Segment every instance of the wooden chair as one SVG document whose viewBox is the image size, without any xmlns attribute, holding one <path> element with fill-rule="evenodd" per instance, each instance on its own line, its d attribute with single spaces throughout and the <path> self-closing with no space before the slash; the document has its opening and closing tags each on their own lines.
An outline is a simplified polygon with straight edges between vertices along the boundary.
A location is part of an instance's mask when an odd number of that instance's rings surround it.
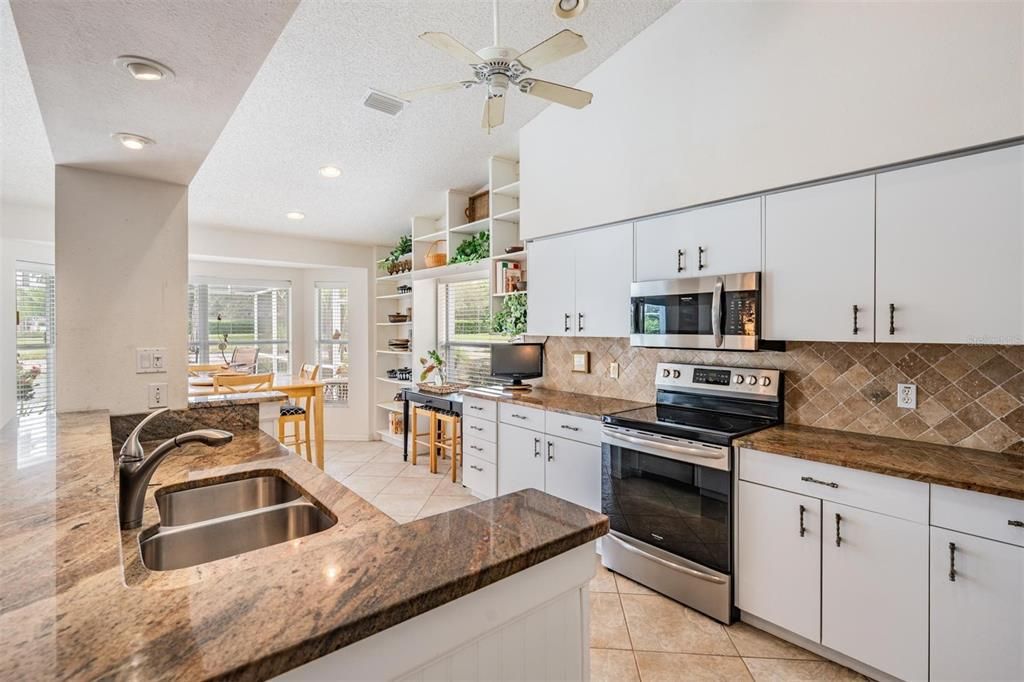
<svg viewBox="0 0 1024 682">
<path fill-rule="evenodd" d="M 278 424 L 279 428 L 279 442 L 285 446 L 294 445 L 297 453 L 305 457 L 308 461 L 313 462 L 310 431 L 311 427 L 310 415 L 312 411 L 311 406 L 312 397 L 305 397 L 302 405 L 292 402 L 288 402 L 281 406 Z M 302 364 L 299 375 L 301 379 L 316 380 L 321 365 L 307 364 Z M 286 432 L 286 426 L 289 422 L 294 424 L 294 435 L 289 437 Z M 302 425 L 304 433 L 300 433 L 300 425 Z M 303 451 L 303 445 L 305 445 L 305 455 Z"/>
<path fill-rule="evenodd" d="M 266 374 L 217 374 L 213 376 L 213 390 L 214 394 L 225 393 L 244 393 L 266 391 L 273 390 L 273 373 Z"/>
<path fill-rule="evenodd" d="M 451 455 L 452 467 L 451 472 L 452 482 L 457 482 L 458 472 L 458 467 L 462 459 L 461 420 L 459 414 L 448 412 L 435 412 L 431 432 L 431 473 L 438 473 L 438 459 Z"/>
</svg>

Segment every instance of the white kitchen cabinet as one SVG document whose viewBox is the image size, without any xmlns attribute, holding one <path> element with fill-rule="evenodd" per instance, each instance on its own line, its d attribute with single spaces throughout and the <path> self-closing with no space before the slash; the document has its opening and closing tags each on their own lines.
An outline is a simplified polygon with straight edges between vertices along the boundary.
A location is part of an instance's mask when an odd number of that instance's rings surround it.
<svg viewBox="0 0 1024 682">
<path fill-rule="evenodd" d="M 861 509 L 826 501 L 822 505 L 821 639 L 823 645 L 904 680 L 925 680 L 928 675 L 928 594 L 929 528 L 925 525 Z"/>
<path fill-rule="evenodd" d="M 930 616 L 930 667 L 932 680 L 1024 680 L 1024 548 L 957 532 L 933 527 L 931 533 Z"/>
<path fill-rule="evenodd" d="M 569 336 L 575 328 L 572 324 L 575 318 L 575 271 L 574 234 L 566 237 L 561 237 L 532 242 L 528 244 L 529 290 L 527 297 L 527 325 L 529 334 L 548 336 Z"/>
<path fill-rule="evenodd" d="M 632 271 L 633 226 L 628 223 L 529 243 L 528 257 L 530 290 L 527 319 L 528 333 L 532 335 L 621 337 L 629 334 L 629 300 Z"/>
<path fill-rule="evenodd" d="M 545 491 L 551 494 L 589 508 L 597 512 L 601 512 L 601 447 L 559 437 L 547 435 L 545 441 Z"/>
<path fill-rule="evenodd" d="M 498 423 L 498 464 L 497 489 L 499 495 L 529 488 L 545 491 L 545 481 L 544 434 L 538 432 L 504 423 Z"/>
<path fill-rule="evenodd" d="M 874 337 L 875 176 L 868 176 L 769 195 L 765 198 L 765 214 L 762 333 L 765 339 L 813 341 L 851 341 L 872 342 Z"/>
<path fill-rule="evenodd" d="M 1024 147 L 1018 146 L 878 174 L 877 184 L 876 340 L 898 342 L 1024 344 Z M 893 308 L 890 334 L 890 304 Z"/>
<path fill-rule="evenodd" d="M 761 271 L 761 197 L 690 210 L 636 222 L 636 281 L 670 279 Z"/>
<path fill-rule="evenodd" d="M 738 485 L 737 536 L 740 540 L 737 556 L 736 604 L 738 608 L 764 619 L 812 641 L 820 641 L 821 593 L 821 500 L 741 480 Z"/>
</svg>

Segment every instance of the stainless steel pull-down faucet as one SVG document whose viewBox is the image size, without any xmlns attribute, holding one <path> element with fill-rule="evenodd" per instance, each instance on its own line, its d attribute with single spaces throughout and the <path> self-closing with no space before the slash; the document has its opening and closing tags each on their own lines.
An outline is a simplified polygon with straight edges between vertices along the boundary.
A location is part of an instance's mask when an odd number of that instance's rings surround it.
<svg viewBox="0 0 1024 682">
<path fill-rule="evenodd" d="M 137 528 L 141 525 L 145 496 L 151 478 L 156 469 L 166 456 L 180 446 L 193 442 L 199 442 L 212 447 L 219 447 L 232 441 L 233 433 L 217 429 L 202 429 L 177 435 L 157 446 L 147 458 L 138 437 L 144 426 L 153 419 L 169 410 L 165 408 L 151 413 L 137 425 L 123 445 L 118 459 L 119 493 L 118 508 L 121 529 Z"/>
</svg>

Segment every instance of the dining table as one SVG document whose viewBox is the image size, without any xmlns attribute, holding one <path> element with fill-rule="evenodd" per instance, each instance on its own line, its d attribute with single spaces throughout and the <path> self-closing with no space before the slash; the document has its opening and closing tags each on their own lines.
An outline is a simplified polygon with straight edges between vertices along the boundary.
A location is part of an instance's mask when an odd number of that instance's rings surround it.
<svg viewBox="0 0 1024 682">
<path fill-rule="evenodd" d="M 291 374 L 274 374 L 272 389 L 286 394 L 289 400 L 296 403 L 300 399 L 311 397 L 312 402 L 313 454 L 315 465 L 322 470 L 324 466 L 324 381 L 314 380 Z M 211 376 L 189 376 L 189 397 L 211 395 L 215 393 Z"/>
</svg>

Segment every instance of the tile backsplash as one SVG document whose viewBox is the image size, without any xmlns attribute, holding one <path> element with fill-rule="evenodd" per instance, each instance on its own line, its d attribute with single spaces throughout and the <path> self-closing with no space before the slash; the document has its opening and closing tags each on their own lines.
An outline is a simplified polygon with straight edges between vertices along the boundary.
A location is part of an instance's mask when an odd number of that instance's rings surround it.
<svg viewBox="0 0 1024 682">
<path fill-rule="evenodd" d="M 631 348 L 628 339 L 550 337 L 546 345 L 545 377 L 532 383 L 552 389 L 654 402 L 654 368 L 659 361 L 769 368 L 785 371 L 785 418 L 787 422 L 1024 455 L 1024 346 L 993 346 L 925 344 L 817 343 L 789 342 L 786 352 L 767 351 L 752 353 Z M 897 383 L 917 384 L 917 409 L 909 410 L 896 407 Z M 571 351 L 591 351 L 591 373 L 572 373 Z M 609 363 L 619 362 L 619 379 L 609 378 Z"/>
</svg>

